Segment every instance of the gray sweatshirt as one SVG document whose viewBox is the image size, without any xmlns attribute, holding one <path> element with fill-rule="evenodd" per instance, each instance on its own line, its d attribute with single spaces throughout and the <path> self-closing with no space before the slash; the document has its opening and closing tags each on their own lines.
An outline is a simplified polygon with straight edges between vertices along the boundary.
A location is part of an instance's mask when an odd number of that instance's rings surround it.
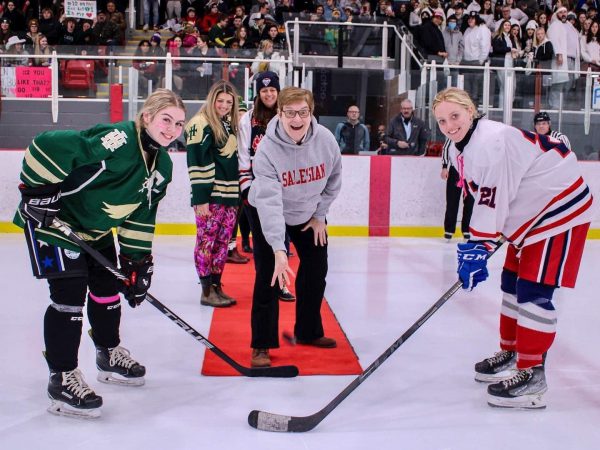
<svg viewBox="0 0 600 450">
<path fill-rule="evenodd" d="M 253 164 L 254 178 L 248 197 L 250 204 L 257 208 L 263 233 L 267 241 L 274 251 L 285 250 L 285 225 L 299 225 L 307 222 L 312 218 L 324 222 L 330 206 L 339 193 L 341 186 L 341 154 L 334 136 L 327 128 L 318 124 L 314 116 L 308 132 L 301 144 L 296 144 L 286 133 L 277 116 L 269 122 L 265 136 L 260 142 Z"/>
</svg>

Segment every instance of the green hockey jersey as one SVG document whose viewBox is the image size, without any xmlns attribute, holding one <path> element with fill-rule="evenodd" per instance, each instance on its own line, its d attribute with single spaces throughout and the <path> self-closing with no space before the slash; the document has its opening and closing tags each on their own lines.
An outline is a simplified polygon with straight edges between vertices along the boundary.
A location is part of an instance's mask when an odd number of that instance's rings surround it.
<svg viewBox="0 0 600 450">
<path fill-rule="evenodd" d="M 231 132 L 230 123 L 222 121 L 228 137 L 224 146 L 220 147 L 215 143 L 213 133 L 211 128 L 203 115 L 195 115 L 186 126 L 185 134 L 187 149 L 187 163 L 191 186 L 191 205 L 214 203 L 230 206 L 237 206 L 239 202 L 239 181 L 237 147 L 237 137 Z"/>
<path fill-rule="evenodd" d="M 36 136 L 26 151 L 20 177 L 24 184 L 33 187 L 60 182 L 62 203 L 58 218 L 65 222 L 84 239 L 97 248 L 107 247 L 113 241 L 112 228 L 116 228 L 121 253 L 133 259 L 138 259 L 151 252 L 158 202 L 165 196 L 167 186 L 172 178 L 172 161 L 164 148 L 160 148 L 149 170 L 147 166 L 134 122 L 127 121 L 113 124 L 101 124 L 84 131 L 47 131 Z M 35 231 L 39 240 L 75 250 L 76 246 L 68 241 L 59 231 L 52 228 L 42 228 Z M 23 227 L 25 221 L 18 210 L 13 221 L 17 225 Z"/>
</svg>

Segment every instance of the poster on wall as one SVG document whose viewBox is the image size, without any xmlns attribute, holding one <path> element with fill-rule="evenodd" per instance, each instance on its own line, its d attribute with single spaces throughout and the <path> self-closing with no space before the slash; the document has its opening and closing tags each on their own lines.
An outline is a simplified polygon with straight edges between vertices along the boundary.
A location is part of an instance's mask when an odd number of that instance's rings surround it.
<svg viewBox="0 0 600 450">
<path fill-rule="evenodd" d="M 65 0 L 64 6 L 65 10 L 65 16 L 68 17 L 87 19 L 92 20 L 96 18 L 96 12 L 97 14 L 96 5 L 96 1 L 68 0 Z"/>
<path fill-rule="evenodd" d="M 1 95 L 5 97 L 36 98 L 47 98 L 51 96 L 51 69 L 47 67 L 33 67 L 20 66 L 16 67 L 1 67 L 2 84 L 1 89 Z"/>
</svg>

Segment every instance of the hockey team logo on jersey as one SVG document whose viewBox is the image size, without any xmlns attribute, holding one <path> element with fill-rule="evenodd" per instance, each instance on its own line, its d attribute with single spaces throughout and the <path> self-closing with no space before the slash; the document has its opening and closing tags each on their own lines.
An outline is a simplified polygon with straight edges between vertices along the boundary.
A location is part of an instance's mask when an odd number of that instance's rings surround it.
<svg viewBox="0 0 600 450">
<path fill-rule="evenodd" d="M 78 259 L 81 254 L 80 252 L 73 251 L 68 249 L 64 249 L 64 253 L 66 257 L 72 260 Z"/>
<path fill-rule="evenodd" d="M 115 129 L 109 133 L 101 138 L 101 140 L 103 147 L 112 152 L 121 147 L 127 143 L 127 134 L 123 131 Z"/>
</svg>

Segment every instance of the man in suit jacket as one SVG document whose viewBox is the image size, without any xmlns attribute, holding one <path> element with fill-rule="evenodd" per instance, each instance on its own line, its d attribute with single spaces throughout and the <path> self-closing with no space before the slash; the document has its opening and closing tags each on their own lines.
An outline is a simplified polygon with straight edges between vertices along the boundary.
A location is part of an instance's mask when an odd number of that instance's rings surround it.
<svg viewBox="0 0 600 450">
<path fill-rule="evenodd" d="M 420 119 L 414 116 L 414 110 L 412 102 L 408 99 L 401 101 L 401 112 L 390 122 L 387 135 L 385 139 L 389 149 L 388 154 L 393 155 L 406 155 L 421 156 L 425 154 L 427 143 L 429 139 L 430 131 L 424 122 Z"/>
</svg>

